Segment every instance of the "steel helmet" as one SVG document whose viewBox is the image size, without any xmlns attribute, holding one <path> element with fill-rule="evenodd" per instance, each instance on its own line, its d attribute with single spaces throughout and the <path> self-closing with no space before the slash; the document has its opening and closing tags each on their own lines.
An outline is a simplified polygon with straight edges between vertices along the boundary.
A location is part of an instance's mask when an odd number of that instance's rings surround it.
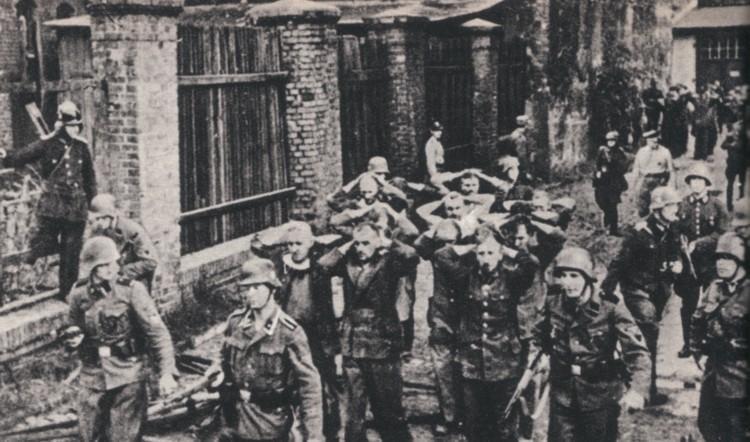
<svg viewBox="0 0 750 442">
<path fill-rule="evenodd" d="M 750 226 L 750 202 L 747 198 L 743 198 L 743 199 L 736 203 L 731 224 L 733 228 L 741 227 L 745 227 Z"/>
<path fill-rule="evenodd" d="M 57 120 L 62 122 L 65 126 L 74 126 L 83 124 L 81 112 L 76 104 L 69 100 L 66 100 L 59 104 L 57 112 Z"/>
<path fill-rule="evenodd" d="M 281 287 L 281 283 L 276 274 L 276 271 L 273 262 L 267 259 L 259 258 L 254 258 L 247 261 L 242 265 L 240 273 L 241 273 L 240 279 L 237 284 L 241 286 L 246 286 L 258 284 L 268 284 L 274 287 Z"/>
<path fill-rule="evenodd" d="M 120 255 L 117 246 L 113 240 L 104 236 L 95 236 L 88 239 L 85 243 L 82 248 L 80 260 L 80 271 L 79 273 L 81 277 L 89 277 L 92 271 L 98 266 L 108 264 L 120 260 Z"/>
<path fill-rule="evenodd" d="M 666 186 L 662 186 L 654 189 L 651 193 L 651 197 L 650 210 L 652 211 L 663 208 L 668 205 L 673 204 L 679 204 L 681 201 L 681 197 L 675 189 Z"/>
<path fill-rule="evenodd" d="M 729 255 L 736 259 L 741 264 L 745 263 L 746 253 L 746 247 L 744 241 L 740 236 L 733 232 L 727 232 L 720 236 L 718 240 L 715 253 L 718 255 Z"/>
<path fill-rule="evenodd" d="M 700 178 L 706 180 L 707 186 L 711 186 L 712 182 L 710 177 L 710 173 L 707 167 L 704 163 L 700 162 L 694 164 L 688 171 L 684 179 L 687 184 L 690 180 L 694 178 Z"/>
<path fill-rule="evenodd" d="M 597 280 L 594 271 L 594 261 L 592 255 L 585 249 L 578 247 L 570 246 L 572 247 L 566 247 L 559 252 L 554 262 L 554 270 L 555 272 L 563 270 L 573 270 L 581 272 L 586 278 L 592 281 Z"/>
<path fill-rule="evenodd" d="M 117 209 L 115 205 L 115 197 L 111 194 L 106 193 L 96 195 L 92 200 L 90 204 L 89 212 L 92 214 L 102 216 L 110 216 L 114 218 L 117 214 Z"/>
<path fill-rule="evenodd" d="M 368 164 L 368 171 L 375 173 L 390 173 L 389 167 L 386 158 L 379 156 L 374 156 L 369 159 Z"/>
<path fill-rule="evenodd" d="M 430 129 L 430 131 L 442 131 L 445 129 L 439 121 L 435 121 L 431 124 Z"/>
</svg>

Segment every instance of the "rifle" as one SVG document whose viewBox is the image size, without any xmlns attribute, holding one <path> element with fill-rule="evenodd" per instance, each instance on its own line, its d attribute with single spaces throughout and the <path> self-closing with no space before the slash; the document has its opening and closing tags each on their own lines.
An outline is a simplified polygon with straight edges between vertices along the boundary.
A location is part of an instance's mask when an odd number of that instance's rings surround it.
<svg viewBox="0 0 750 442">
<path fill-rule="evenodd" d="M 687 237 L 684 235 L 679 235 L 680 244 L 680 248 L 682 253 L 685 257 L 691 277 L 692 276 L 697 282 L 698 278 L 697 273 L 691 257 L 688 245 Z"/>
<path fill-rule="evenodd" d="M 503 421 L 509 418 L 514 406 L 521 396 L 521 395 L 528 385 L 534 376 L 539 370 L 540 363 L 543 352 L 539 351 L 534 357 L 530 365 L 524 372 L 513 394 L 504 410 L 502 419 Z"/>
</svg>

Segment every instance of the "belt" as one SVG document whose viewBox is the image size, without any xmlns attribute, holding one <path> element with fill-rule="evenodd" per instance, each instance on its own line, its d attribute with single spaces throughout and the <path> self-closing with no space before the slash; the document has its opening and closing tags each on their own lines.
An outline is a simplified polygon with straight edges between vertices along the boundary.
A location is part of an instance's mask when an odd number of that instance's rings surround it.
<svg viewBox="0 0 750 442">
<path fill-rule="evenodd" d="M 585 380 L 593 382 L 599 381 L 610 380 L 614 379 L 616 374 L 616 361 L 607 361 L 589 365 L 556 363 L 552 364 L 551 373 L 552 377 L 563 378 L 579 377 Z"/>
<path fill-rule="evenodd" d="M 662 171 L 664 172 L 653 173 L 649 173 L 645 174 L 645 177 L 650 178 L 662 178 L 670 175 L 668 171 Z"/>
<path fill-rule="evenodd" d="M 286 393 L 259 393 L 244 389 L 239 389 L 239 396 L 241 401 L 254 404 L 264 410 L 268 410 L 292 404 L 289 395 Z"/>
</svg>

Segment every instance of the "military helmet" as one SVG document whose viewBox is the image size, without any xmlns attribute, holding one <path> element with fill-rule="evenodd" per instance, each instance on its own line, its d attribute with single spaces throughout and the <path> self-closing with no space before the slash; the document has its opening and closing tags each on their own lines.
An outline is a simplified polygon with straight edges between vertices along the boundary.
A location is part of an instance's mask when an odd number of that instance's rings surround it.
<svg viewBox="0 0 750 442">
<path fill-rule="evenodd" d="M 439 121 L 435 121 L 431 124 L 430 129 L 430 131 L 443 131 L 444 129 L 442 125 Z"/>
<path fill-rule="evenodd" d="M 115 203 L 115 197 L 111 194 L 106 193 L 96 195 L 91 201 L 89 211 L 91 214 L 101 216 L 110 216 L 114 218 L 117 214 L 117 209 Z"/>
<path fill-rule="evenodd" d="M 745 263 L 746 253 L 746 247 L 744 241 L 740 236 L 733 232 L 727 232 L 720 236 L 717 243 L 715 254 L 717 255 L 728 255 L 733 257 L 741 264 Z"/>
<path fill-rule="evenodd" d="M 616 131 L 608 131 L 605 137 L 606 140 L 617 140 L 619 136 L 619 133 Z"/>
<path fill-rule="evenodd" d="M 654 189 L 651 193 L 650 211 L 652 211 L 663 208 L 671 204 L 679 204 L 681 201 L 681 197 L 675 189 L 666 186 L 662 186 Z"/>
<path fill-rule="evenodd" d="M 689 183 L 690 179 L 699 178 L 706 180 L 707 186 L 711 186 L 712 182 L 710 177 L 710 173 L 707 167 L 704 163 L 699 162 L 694 164 L 688 171 L 685 177 L 685 182 Z"/>
<path fill-rule="evenodd" d="M 592 255 L 585 249 L 579 247 L 569 246 L 560 251 L 554 262 L 554 271 L 570 270 L 579 271 L 588 279 L 592 281 L 597 280 L 594 271 L 594 261 Z"/>
<path fill-rule="evenodd" d="M 390 173 L 389 167 L 386 158 L 379 156 L 374 156 L 369 159 L 368 164 L 368 171 L 375 173 Z"/>
<path fill-rule="evenodd" d="M 108 264 L 120 260 L 120 255 L 116 243 L 110 238 L 103 236 L 95 236 L 88 239 L 83 245 L 80 257 L 80 271 L 79 273 L 81 277 L 88 277 L 97 266 Z"/>
<path fill-rule="evenodd" d="M 241 268 L 241 278 L 238 282 L 238 285 L 242 286 L 246 286 L 258 284 L 268 284 L 274 287 L 281 287 L 281 283 L 278 278 L 276 272 L 273 262 L 267 259 L 258 258 L 254 258 L 245 262 Z"/>
<path fill-rule="evenodd" d="M 731 223 L 731 226 L 735 228 L 744 227 L 750 226 L 750 201 L 746 198 L 744 198 L 735 204 L 733 216 Z"/>
<path fill-rule="evenodd" d="M 81 112 L 76 104 L 69 100 L 66 100 L 59 104 L 57 112 L 57 120 L 62 122 L 65 126 L 75 126 L 83 124 Z"/>
</svg>

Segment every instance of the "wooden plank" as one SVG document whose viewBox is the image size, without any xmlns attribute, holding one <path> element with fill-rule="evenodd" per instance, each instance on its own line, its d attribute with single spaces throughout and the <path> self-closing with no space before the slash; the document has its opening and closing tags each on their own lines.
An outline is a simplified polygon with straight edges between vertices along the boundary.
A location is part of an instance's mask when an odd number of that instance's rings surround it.
<svg viewBox="0 0 750 442">
<path fill-rule="evenodd" d="M 178 86 L 184 87 L 187 86 L 203 86 L 222 85 L 248 83 L 263 83 L 271 80 L 276 81 L 288 79 L 289 71 L 278 71 L 276 72 L 252 73 L 230 74 L 189 75 L 189 76 L 182 75 L 178 76 Z"/>
</svg>

